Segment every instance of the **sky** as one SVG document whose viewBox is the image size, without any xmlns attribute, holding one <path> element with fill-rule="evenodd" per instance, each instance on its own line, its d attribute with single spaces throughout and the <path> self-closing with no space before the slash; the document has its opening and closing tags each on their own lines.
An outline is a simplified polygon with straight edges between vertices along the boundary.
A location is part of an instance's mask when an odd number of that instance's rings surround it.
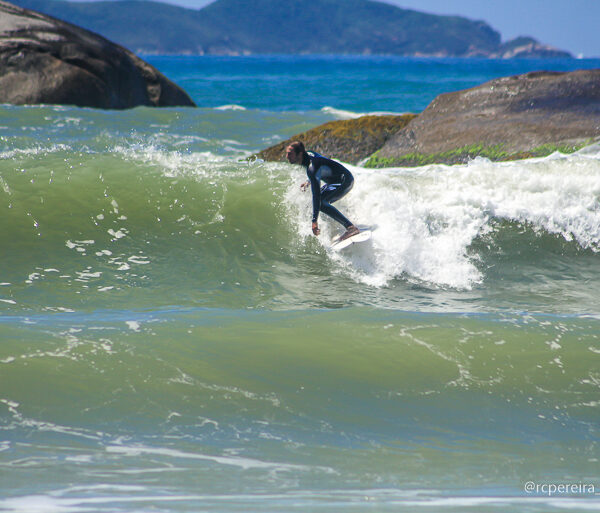
<svg viewBox="0 0 600 513">
<path fill-rule="evenodd" d="M 522 35 L 532 36 L 541 42 L 569 51 L 576 56 L 593 57 L 600 57 L 600 0 L 398 0 L 388 2 L 407 8 L 438 14 L 454 14 L 485 21 L 501 34 L 503 41 Z"/>
<path fill-rule="evenodd" d="M 569 51 L 577 57 L 600 57 L 600 0 L 384 0 L 388 3 L 402 7 L 435 14 L 458 15 L 477 20 L 483 20 L 500 33 L 503 41 L 522 35 L 530 36 L 545 44 Z M 209 3 L 211 0 L 156 0 L 191 8 L 199 8 Z M 252 0 L 247 0 L 250 6 Z"/>
</svg>

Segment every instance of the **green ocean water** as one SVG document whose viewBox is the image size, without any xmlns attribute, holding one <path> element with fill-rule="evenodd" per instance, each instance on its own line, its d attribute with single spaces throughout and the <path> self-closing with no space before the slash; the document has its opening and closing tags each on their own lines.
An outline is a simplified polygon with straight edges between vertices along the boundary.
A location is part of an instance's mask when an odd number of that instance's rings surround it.
<svg viewBox="0 0 600 513">
<path fill-rule="evenodd" d="M 334 254 L 328 241 L 339 229 L 324 219 L 320 238 L 310 235 L 310 197 L 300 191 L 303 170 L 288 165 L 244 160 L 255 151 L 286 136 L 342 114 L 334 110 L 281 111 L 234 107 L 107 112 L 67 107 L 1 107 L 0 137 L 0 511 L 27 512 L 373 511 L 528 512 L 599 510 L 600 282 L 598 276 L 600 233 L 600 149 L 592 146 L 574 154 L 502 164 L 478 159 L 464 166 L 374 170 L 351 166 L 357 185 L 339 205 L 353 220 L 375 227 L 371 241 Z M 548 488 L 571 484 L 568 492 Z M 385 109 L 365 104 L 363 111 Z"/>
</svg>

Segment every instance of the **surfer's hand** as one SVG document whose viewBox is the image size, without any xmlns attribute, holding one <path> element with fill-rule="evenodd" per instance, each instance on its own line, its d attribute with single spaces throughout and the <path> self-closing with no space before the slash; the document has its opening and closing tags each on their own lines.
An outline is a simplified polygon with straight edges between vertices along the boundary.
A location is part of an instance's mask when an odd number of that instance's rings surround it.
<svg viewBox="0 0 600 513">
<path fill-rule="evenodd" d="M 312 231 L 315 236 L 317 236 L 320 234 L 320 230 L 317 222 L 313 222 L 312 225 Z"/>
<path fill-rule="evenodd" d="M 302 183 L 300 187 L 303 192 L 305 192 L 308 188 L 310 184 L 310 181 L 305 181 L 307 182 Z"/>
</svg>

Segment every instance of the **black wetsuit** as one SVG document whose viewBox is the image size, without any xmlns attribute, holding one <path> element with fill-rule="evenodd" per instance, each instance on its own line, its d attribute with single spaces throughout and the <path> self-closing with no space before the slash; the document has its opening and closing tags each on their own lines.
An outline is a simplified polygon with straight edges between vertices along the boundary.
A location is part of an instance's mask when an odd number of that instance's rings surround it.
<svg viewBox="0 0 600 513">
<path fill-rule="evenodd" d="M 339 163 L 313 152 L 305 152 L 304 159 L 302 165 L 306 167 L 307 173 L 311 186 L 313 201 L 313 212 L 312 221 L 316 223 L 320 210 L 343 225 L 347 228 L 354 224 L 330 204 L 346 195 L 352 188 L 354 181 L 353 177 L 349 170 Z M 320 181 L 326 182 L 321 188 Z"/>
</svg>

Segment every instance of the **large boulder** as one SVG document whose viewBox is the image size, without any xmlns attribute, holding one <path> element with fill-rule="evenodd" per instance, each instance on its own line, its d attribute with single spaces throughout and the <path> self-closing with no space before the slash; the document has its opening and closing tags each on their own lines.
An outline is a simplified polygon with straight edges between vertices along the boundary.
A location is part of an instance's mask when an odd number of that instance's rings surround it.
<svg viewBox="0 0 600 513">
<path fill-rule="evenodd" d="M 399 165 L 420 165 L 433 162 L 460 163 L 480 154 L 495 160 L 503 160 L 548 154 L 555 149 L 566 151 L 578 148 L 600 138 L 600 69 L 569 72 L 533 72 L 522 75 L 496 79 L 474 88 L 440 95 L 416 118 L 394 136 L 369 160 L 368 165 L 375 167 Z"/>
<path fill-rule="evenodd" d="M 185 92 L 155 69 L 126 49 L 84 29 L 39 13 L 21 8 L 0 0 L 0 103 L 23 104 L 62 104 L 109 109 L 120 109 L 138 106 L 194 106 L 193 102 Z"/>
<path fill-rule="evenodd" d="M 303 142 L 306 148 L 322 154 L 328 157 L 355 164 L 363 160 L 382 147 L 390 137 L 408 124 L 415 117 L 414 113 L 402 115 L 369 115 L 347 120 L 331 121 L 290 138 L 257 154 L 258 157 L 268 161 L 286 161 L 286 148 L 292 141 L 299 140 Z"/>
</svg>

